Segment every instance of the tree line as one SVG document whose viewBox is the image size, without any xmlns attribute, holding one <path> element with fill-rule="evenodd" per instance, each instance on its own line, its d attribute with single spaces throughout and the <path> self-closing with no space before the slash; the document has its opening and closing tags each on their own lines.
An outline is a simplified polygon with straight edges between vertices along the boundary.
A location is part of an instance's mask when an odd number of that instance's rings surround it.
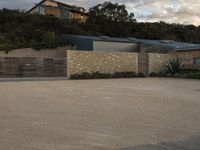
<svg viewBox="0 0 200 150">
<path fill-rule="evenodd" d="M 133 13 L 129 13 L 126 9 L 125 5 L 121 5 L 117 3 L 106 2 L 102 4 L 99 4 L 89 9 L 88 14 L 89 18 L 84 24 L 78 21 L 62 20 L 50 15 L 45 16 L 37 14 L 32 14 L 18 10 L 0 9 L 0 50 L 10 50 L 18 48 L 22 48 L 31 47 L 36 49 L 45 48 L 54 48 L 58 46 L 62 46 L 68 44 L 60 38 L 61 33 L 74 34 L 103 36 L 118 37 L 132 37 L 146 39 L 150 39 L 173 40 L 183 42 L 196 43 L 200 43 L 200 26 L 175 24 L 170 24 L 163 22 L 150 23 L 146 22 L 143 23 L 137 22 Z"/>
</svg>

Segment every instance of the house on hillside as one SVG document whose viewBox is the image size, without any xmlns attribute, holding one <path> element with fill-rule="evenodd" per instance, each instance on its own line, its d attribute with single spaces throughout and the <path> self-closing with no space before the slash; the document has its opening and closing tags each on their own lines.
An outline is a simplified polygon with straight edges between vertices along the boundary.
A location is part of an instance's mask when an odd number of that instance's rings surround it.
<svg viewBox="0 0 200 150">
<path fill-rule="evenodd" d="M 44 15 L 53 15 L 61 19 L 76 20 L 80 20 L 78 21 L 85 22 L 87 20 L 88 16 L 83 7 L 80 7 L 73 5 L 66 4 L 58 1 L 52 0 L 43 0 L 37 4 L 27 12 L 32 13 L 38 13 Z"/>
<path fill-rule="evenodd" d="M 196 69 L 200 68 L 200 44 L 193 44 L 189 43 L 177 42 L 169 40 L 149 40 L 145 39 L 127 38 L 116 38 L 104 36 L 87 36 L 79 35 L 63 34 L 62 36 L 65 41 L 69 43 L 70 43 L 74 50 L 81 50 L 94 51 L 115 52 L 130 52 L 151 53 L 162 53 L 164 54 L 169 53 L 173 53 L 177 55 L 177 56 L 185 67 L 185 68 Z"/>
</svg>

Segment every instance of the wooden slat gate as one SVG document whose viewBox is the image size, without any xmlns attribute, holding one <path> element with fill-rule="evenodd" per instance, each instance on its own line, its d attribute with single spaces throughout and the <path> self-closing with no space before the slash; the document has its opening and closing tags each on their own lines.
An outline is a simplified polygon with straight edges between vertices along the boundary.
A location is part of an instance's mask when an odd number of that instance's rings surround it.
<svg viewBox="0 0 200 150">
<path fill-rule="evenodd" d="M 0 57 L 0 78 L 5 77 L 3 78 L 15 77 L 13 78 L 20 77 L 62 77 L 66 76 L 66 58 L 44 58 L 24 57 Z"/>
</svg>

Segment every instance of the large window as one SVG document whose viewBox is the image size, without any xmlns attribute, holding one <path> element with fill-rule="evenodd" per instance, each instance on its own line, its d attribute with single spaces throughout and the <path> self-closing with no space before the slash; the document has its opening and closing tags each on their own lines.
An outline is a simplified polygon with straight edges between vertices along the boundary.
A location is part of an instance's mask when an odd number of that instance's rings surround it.
<svg viewBox="0 0 200 150">
<path fill-rule="evenodd" d="M 194 57 L 194 64 L 199 65 L 200 65 L 200 57 L 196 57 L 195 59 Z"/>
</svg>

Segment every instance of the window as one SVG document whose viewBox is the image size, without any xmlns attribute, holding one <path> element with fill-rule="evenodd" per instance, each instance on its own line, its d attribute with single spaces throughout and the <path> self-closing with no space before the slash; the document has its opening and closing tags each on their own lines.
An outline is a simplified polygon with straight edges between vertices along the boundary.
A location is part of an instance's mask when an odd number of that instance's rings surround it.
<svg viewBox="0 0 200 150">
<path fill-rule="evenodd" d="M 194 58 L 194 64 L 199 65 L 200 65 L 200 57 L 196 57 L 198 58 Z"/>
<path fill-rule="evenodd" d="M 39 13 L 43 15 L 44 15 L 44 6 L 39 6 Z"/>
<path fill-rule="evenodd" d="M 65 19 L 71 19 L 71 13 L 68 8 L 62 8 L 62 18 Z"/>
</svg>

